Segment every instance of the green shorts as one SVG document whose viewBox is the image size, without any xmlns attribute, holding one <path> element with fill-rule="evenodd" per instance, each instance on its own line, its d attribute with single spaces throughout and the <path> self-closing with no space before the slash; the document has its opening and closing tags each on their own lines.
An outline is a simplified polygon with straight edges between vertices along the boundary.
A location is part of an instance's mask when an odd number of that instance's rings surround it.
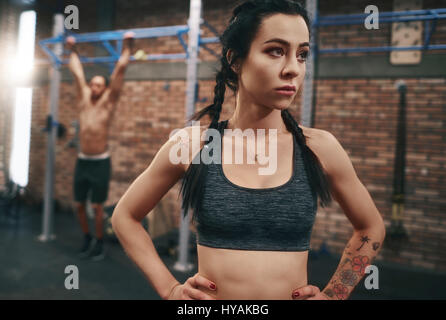
<svg viewBox="0 0 446 320">
<path fill-rule="evenodd" d="M 74 195 L 75 201 L 83 203 L 86 201 L 88 193 L 91 189 L 91 203 L 103 203 L 107 200 L 109 185 L 111 174 L 111 161 L 110 157 L 105 159 L 84 159 L 78 158 L 76 163 L 74 179 Z"/>
</svg>

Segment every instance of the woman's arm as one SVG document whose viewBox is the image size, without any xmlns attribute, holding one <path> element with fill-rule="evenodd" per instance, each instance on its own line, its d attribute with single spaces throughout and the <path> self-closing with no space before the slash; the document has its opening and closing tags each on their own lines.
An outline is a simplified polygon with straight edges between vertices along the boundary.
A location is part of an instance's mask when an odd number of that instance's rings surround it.
<svg viewBox="0 0 446 320">
<path fill-rule="evenodd" d="M 169 271 L 159 256 L 148 233 L 144 229 L 141 225 L 142 220 L 155 206 L 158 202 L 175 183 L 181 178 L 185 171 L 185 164 L 173 164 L 169 158 L 170 148 L 177 143 L 173 137 L 162 146 L 149 166 L 131 185 L 117 204 L 112 217 L 112 225 L 115 232 L 124 249 L 128 255 L 141 270 L 152 286 L 163 299 L 167 299 L 172 291 L 179 283 Z"/>
<path fill-rule="evenodd" d="M 348 155 L 339 142 L 332 134 L 323 130 L 319 135 L 318 142 L 310 147 L 317 155 L 328 177 L 333 197 L 339 204 L 354 228 L 353 235 L 345 248 L 339 265 L 329 283 L 321 292 L 332 299 L 347 299 L 355 287 L 364 275 L 365 268 L 370 265 L 380 250 L 385 237 L 385 228 L 383 220 L 368 191 L 358 178 Z M 319 294 L 316 287 L 299 291 L 300 297 Z"/>
<path fill-rule="evenodd" d="M 112 225 L 115 233 L 124 249 L 128 255 L 142 271 L 153 287 L 157 291 L 161 298 L 166 299 L 172 289 L 178 282 L 169 271 L 159 256 L 149 235 L 141 224 L 142 219 L 150 212 L 165 194 L 181 177 L 183 173 L 180 166 L 173 165 L 169 160 L 169 151 L 172 141 L 168 141 L 162 146 L 149 166 L 131 185 L 119 201 L 112 215 Z"/>
</svg>

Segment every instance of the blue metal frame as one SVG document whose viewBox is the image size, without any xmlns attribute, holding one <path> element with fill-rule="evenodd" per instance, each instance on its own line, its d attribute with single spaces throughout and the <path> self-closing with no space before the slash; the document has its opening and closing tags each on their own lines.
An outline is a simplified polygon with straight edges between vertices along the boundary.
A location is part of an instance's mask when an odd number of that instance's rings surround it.
<svg viewBox="0 0 446 320">
<path fill-rule="evenodd" d="M 65 42 L 66 37 L 71 36 L 75 37 L 77 43 L 91 43 L 105 48 L 110 56 L 96 57 L 80 57 L 81 62 L 86 63 L 102 63 L 109 64 L 114 63 L 119 59 L 122 48 L 123 37 L 126 32 L 134 32 L 134 39 L 163 37 L 170 36 L 176 36 L 186 53 L 166 54 L 148 54 L 145 60 L 160 60 L 187 59 L 188 55 L 188 48 L 183 36 L 189 32 L 189 27 L 186 25 L 178 25 L 176 26 L 145 28 L 110 31 L 79 34 L 77 34 L 67 30 L 64 34 L 52 38 L 41 40 L 39 44 L 46 54 L 49 56 L 54 67 L 58 68 L 62 65 L 68 63 L 69 59 L 64 59 L 58 56 L 50 49 L 49 45 Z M 214 37 L 210 38 L 200 38 L 199 45 L 218 57 L 214 51 L 205 46 L 209 43 L 219 43 L 219 37 Z M 201 23 L 207 27 L 218 36 L 215 30 L 205 21 Z M 109 42 L 116 41 L 116 48 Z M 136 60 L 132 56 L 131 61 Z"/>
<path fill-rule="evenodd" d="M 388 46 L 373 47 L 353 48 L 338 48 L 320 49 L 316 52 L 320 54 L 325 53 L 362 52 L 377 52 L 396 51 L 419 50 L 437 50 L 446 49 L 446 44 L 430 45 L 431 36 L 435 30 L 436 24 L 438 20 L 446 19 L 446 9 L 441 8 L 441 9 L 417 10 L 394 12 L 379 12 L 379 22 L 382 23 L 401 22 L 414 21 L 425 21 L 425 41 L 423 45 L 417 46 L 398 47 Z M 313 23 L 313 27 L 318 28 L 328 26 L 363 24 L 365 19 L 370 14 L 354 14 L 352 15 L 318 16 Z M 433 20 L 432 24 L 429 22 Z"/>
<path fill-rule="evenodd" d="M 439 9 L 415 10 L 405 11 L 380 12 L 379 17 L 380 21 L 389 22 L 414 21 L 412 20 L 431 20 L 437 17 L 441 17 L 446 13 L 446 9 L 441 8 Z M 319 25 L 356 24 L 363 24 L 365 18 L 371 14 L 363 13 L 365 14 L 338 15 L 328 16 L 319 16 Z M 404 17 L 407 16 L 415 16 L 421 16 L 419 17 Z M 384 17 L 385 19 L 381 19 Z"/>
<path fill-rule="evenodd" d="M 144 38 L 152 38 L 168 36 L 177 36 L 178 39 L 185 52 L 178 54 L 148 54 L 146 60 L 158 60 L 187 59 L 187 45 L 184 40 L 183 35 L 188 33 L 189 29 L 188 25 L 178 25 L 176 26 L 130 29 L 113 31 L 78 34 L 68 31 L 64 34 L 57 37 L 42 40 L 38 43 L 49 57 L 56 68 L 68 63 L 68 59 L 62 59 L 54 54 L 48 46 L 52 44 L 63 42 L 68 35 L 73 35 L 76 39 L 77 43 L 89 42 L 97 45 L 102 45 L 110 55 L 105 57 L 80 57 L 83 63 L 103 63 L 108 64 L 115 63 L 119 58 L 119 54 L 122 50 L 122 40 L 125 33 L 130 31 L 135 33 L 135 39 Z M 425 21 L 425 44 L 418 46 L 397 47 L 389 46 L 354 48 L 340 48 L 316 49 L 318 54 L 327 53 L 362 52 L 379 52 L 396 51 L 419 50 L 442 50 L 446 49 L 446 44 L 432 45 L 429 44 L 438 20 L 446 19 L 446 8 L 442 9 L 417 10 L 396 12 L 383 12 L 379 13 L 379 19 L 380 23 L 386 23 L 410 21 Z M 365 19 L 370 14 L 353 14 L 351 15 L 321 16 L 317 16 L 313 23 L 313 28 L 318 28 L 327 26 L 346 25 L 363 24 Z M 220 35 L 213 27 L 203 20 L 202 24 L 210 30 L 217 37 L 199 38 L 199 46 L 208 51 L 216 57 L 221 56 L 205 45 L 220 42 Z M 116 40 L 116 48 L 109 42 L 113 40 Z M 130 60 L 135 60 L 133 56 Z"/>
<path fill-rule="evenodd" d="M 220 55 L 213 50 L 207 47 L 207 44 L 214 43 L 219 43 L 220 41 L 220 35 L 216 29 L 212 27 L 209 23 L 204 20 L 203 19 L 202 25 L 206 26 L 216 37 L 203 38 L 199 37 L 199 44 L 202 48 L 206 50 L 216 57 L 220 59 Z"/>
</svg>

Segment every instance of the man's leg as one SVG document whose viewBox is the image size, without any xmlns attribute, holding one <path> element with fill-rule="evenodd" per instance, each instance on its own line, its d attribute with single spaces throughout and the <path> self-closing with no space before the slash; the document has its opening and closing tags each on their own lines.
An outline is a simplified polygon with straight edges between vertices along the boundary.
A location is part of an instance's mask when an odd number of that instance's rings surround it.
<svg viewBox="0 0 446 320">
<path fill-rule="evenodd" d="M 84 203 L 77 202 L 76 205 L 77 213 L 80 225 L 84 235 L 89 234 L 89 230 L 87 217 L 86 212 L 86 204 Z"/>
<path fill-rule="evenodd" d="M 92 241 L 92 237 L 89 232 L 88 223 L 86 212 L 86 199 L 88 191 L 90 187 L 88 180 L 84 177 L 85 167 L 85 163 L 79 159 L 77 159 L 74 178 L 74 196 L 76 204 L 76 209 L 77 215 L 83 234 L 83 242 L 81 247 L 78 253 L 81 258 L 86 258 L 88 255 L 91 248 Z"/>
<path fill-rule="evenodd" d="M 92 197 L 91 195 L 92 206 L 95 212 L 96 236 L 97 240 L 95 248 L 91 252 L 92 259 L 97 261 L 102 260 L 105 256 L 103 237 L 104 214 L 103 205 L 107 199 L 111 170 L 111 163 L 110 158 L 106 159 L 100 160 L 95 163 L 95 182 L 92 187 Z"/>
<path fill-rule="evenodd" d="M 105 258 L 105 254 L 103 238 L 103 221 L 104 217 L 103 204 L 93 203 L 92 206 L 95 212 L 96 241 L 94 246 L 90 253 L 91 259 L 95 261 L 99 261 Z"/>
<path fill-rule="evenodd" d="M 76 203 L 78 217 L 84 237 L 82 245 L 78 253 L 80 258 L 84 258 L 88 257 L 89 254 L 92 246 L 92 237 L 89 232 L 87 217 L 86 212 L 86 207 L 85 203 L 78 203 L 80 202 Z"/>
<path fill-rule="evenodd" d="M 92 204 L 92 206 L 95 212 L 95 222 L 96 236 L 99 241 L 99 239 L 102 240 L 103 238 L 103 226 L 104 214 L 103 205 L 101 204 Z"/>
</svg>

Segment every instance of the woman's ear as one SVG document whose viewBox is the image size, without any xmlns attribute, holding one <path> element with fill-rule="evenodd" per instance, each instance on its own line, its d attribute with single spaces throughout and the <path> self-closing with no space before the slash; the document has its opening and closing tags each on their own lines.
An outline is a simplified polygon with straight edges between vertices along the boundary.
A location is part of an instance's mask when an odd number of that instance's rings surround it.
<svg viewBox="0 0 446 320">
<path fill-rule="evenodd" d="M 229 65 L 231 64 L 233 57 L 234 54 L 232 50 L 230 49 L 229 48 L 226 54 L 226 58 Z"/>
<path fill-rule="evenodd" d="M 230 49 L 229 49 L 226 54 L 226 58 L 228 62 L 229 65 L 231 65 L 234 56 L 234 52 Z M 231 66 L 231 69 L 234 71 L 232 72 L 238 73 L 240 70 L 240 65 L 238 61 Z"/>
</svg>

